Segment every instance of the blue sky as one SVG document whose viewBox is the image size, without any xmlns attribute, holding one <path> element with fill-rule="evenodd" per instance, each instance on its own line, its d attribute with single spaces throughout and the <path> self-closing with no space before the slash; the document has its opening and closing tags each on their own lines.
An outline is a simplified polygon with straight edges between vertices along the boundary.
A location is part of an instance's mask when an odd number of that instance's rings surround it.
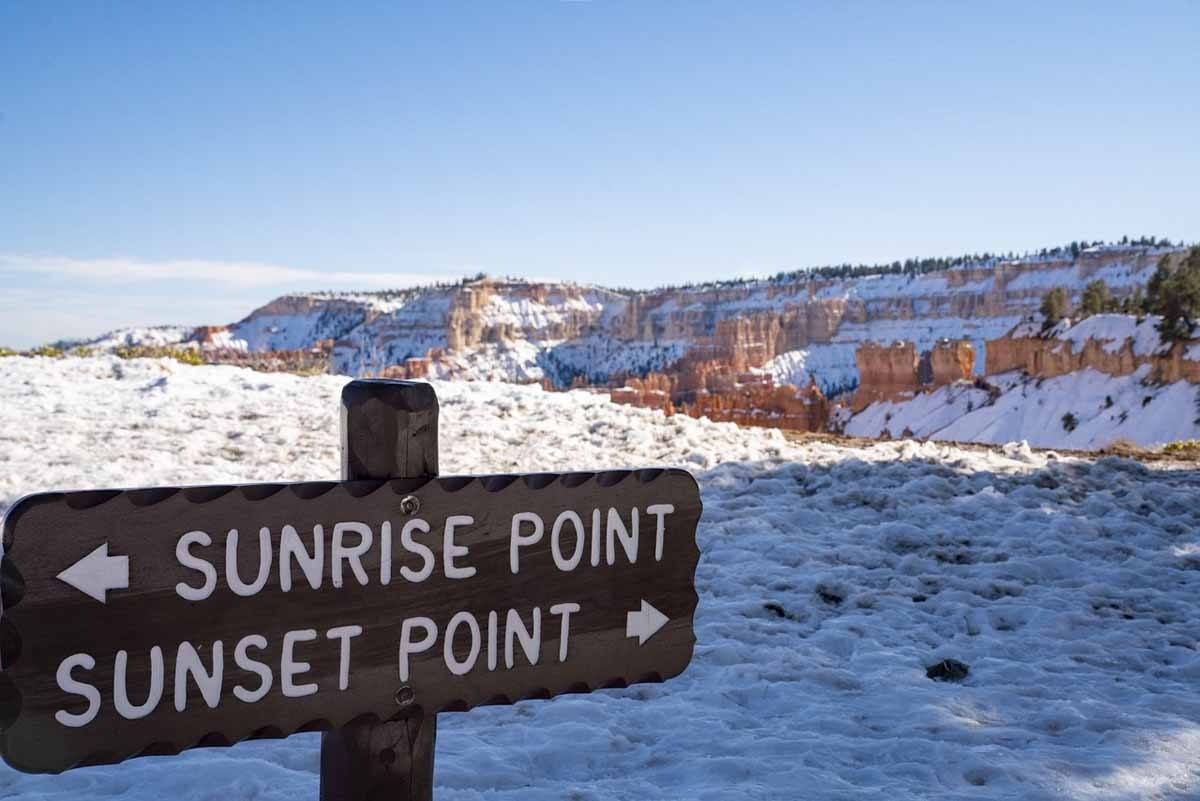
<svg viewBox="0 0 1200 801">
<path fill-rule="evenodd" d="M 107 3 L 0 0 L 0 343 L 19 346 L 131 324 L 230 322 L 284 290 L 396 286 L 481 271 L 633 286 L 758 274 L 811 265 L 1040 247 L 1074 239 L 1150 234 L 1195 241 L 1200 229 L 1200 3 L 1091 3 L 475 2 L 387 3 Z"/>
</svg>

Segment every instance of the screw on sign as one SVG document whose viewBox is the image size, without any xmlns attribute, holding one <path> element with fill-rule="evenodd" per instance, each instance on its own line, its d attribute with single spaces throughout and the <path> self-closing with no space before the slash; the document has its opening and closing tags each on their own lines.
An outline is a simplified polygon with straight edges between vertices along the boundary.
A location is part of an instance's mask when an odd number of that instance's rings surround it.
<svg viewBox="0 0 1200 801">
<path fill-rule="evenodd" d="M 693 651 L 699 492 L 689 473 L 671 469 L 437 477 L 437 398 L 427 383 L 355 380 L 342 393 L 343 481 L 56 492 L 23 497 L 4 518 L 0 631 L 0 752 L 18 770 L 46 772 L 303 731 L 322 730 L 321 796 L 324 801 L 431 798 L 436 713 L 671 678 L 686 669 Z"/>
</svg>

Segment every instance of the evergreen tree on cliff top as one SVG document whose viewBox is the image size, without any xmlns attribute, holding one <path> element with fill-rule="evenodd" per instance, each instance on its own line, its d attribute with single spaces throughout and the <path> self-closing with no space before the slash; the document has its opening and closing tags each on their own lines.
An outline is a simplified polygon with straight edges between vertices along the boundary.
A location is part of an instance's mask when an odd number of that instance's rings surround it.
<svg viewBox="0 0 1200 801">
<path fill-rule="evenodd" d="M 1084 317 L 1116 310 L 1116 302 L 1113 298 L 1107 283 L 1101 279 L 1088 282 L 1082 293 L 1080 305 L 1080 314 Z"/>
<path fill-rule="evenodd" d="M 1193 329 L 1200 314 L 1200 247 L 1192 247 L 1175 270 L 1171 270 L 1168 257 L 1164 256 L 1159 262 L 1155 272 L 1147 284 L 1146 308 L 1151 313 L 1163 317 L 1157 328 L 1164 342 L 1191 339 Z"/>
<path fill-rule="evenodd" d="M 1043 317 L 1042 331 L 1047 332 L 1070 314 L 1069 298 L 1064 288 L 1057 287 L 1047 292 L 1042 301 L 1040 311 Z"/>
</svg>

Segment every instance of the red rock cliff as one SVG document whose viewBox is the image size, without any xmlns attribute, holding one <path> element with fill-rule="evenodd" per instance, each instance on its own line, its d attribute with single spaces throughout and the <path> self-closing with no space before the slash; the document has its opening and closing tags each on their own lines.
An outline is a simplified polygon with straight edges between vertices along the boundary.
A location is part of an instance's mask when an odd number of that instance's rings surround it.
<svg viewBox="0 0 1200 801">
<path fill-rule="evenodd" d="M 899 342 L 887 345 L 866 342 L 856 350 L 855 357 L 860 377 L 860 384 L 851 402 L 851 409 L 856 412 L 875 402 L 882 400 L 905 400 L 924 390 L 931 390 L 961 380 L 970 380 L 976 355 L 973 346 L 968 340 L 940 341 L 931 350 L 918 354 L 912 342 Z"/>
<path fill-rule="evenodd" d="M 1144 366 L 1150 366 L 1150 380 L 1167 383 L 1183 380 L 1200 384 L 1200 362 L 1188 356 L 1200 342 L 1196 340 L 1165 345 L 1158 342 L 1152 331 L 1155 319 L 1146 319 L 1134 326 L 1130 317 L 1119 315 L 1102 315 L 1079 322 L 1079 328 L 1033 336 L 1028 326 L 1019 326 L 1008 336 L 988 341 L 986 356 L 986 371 L 988 376 L 1017 370 L 1036 377 L 1051 378 L 1089 368 L 1113 376 L 1129 375 Z M 1098 336 L 1082 337 L 1094 329 Z M 1118 338 L 1112 338 L 1114 329 Z"/>
</svg>

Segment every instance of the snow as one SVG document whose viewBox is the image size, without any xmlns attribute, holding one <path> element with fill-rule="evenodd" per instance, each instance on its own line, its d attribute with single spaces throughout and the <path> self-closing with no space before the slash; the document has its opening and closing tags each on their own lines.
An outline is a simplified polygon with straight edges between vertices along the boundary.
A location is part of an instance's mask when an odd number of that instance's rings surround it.
<svg viewBox="0 0 1200 801">
<path fill-rule="evenodd" d="M 998 444 L 1022 439 L 1037 447 L 1072 449 L 1101 449 L 1121 440 L 1142 446 L 1154 446 L 1176 441 L 1200 438 L 1200 397 L 1196 386 L 1185 381 L 1164 385 L 1145 383 L 1150 367 L 1144 366 L 1127 376 L 1110 376 L 1090 368 L 1054 378 L 1034 379 L 1013 372 L 987 378 L 996 389 L 995 397 L 969 383 L 960 382 L 901 402 L 878 402 L 863 410 L 846 424 L 845 433 L 854 436 L 900 436 L 907 431 L 919 438 Z M 1068 430 L 1067 414 L 1076 421 L 1073 430 Z"/>
<path fill-rule="evenodd" d="M 1017 276 L 1006 283 L 1005 288 L 1009 292 L 1034 290 L 1043 291 L 1057 287 L 1082 288 L 1080 276 L 1075 266 L 1054 269 L 1036 269 L 1022 270 Z"/>
<path fill-rule="evenodd" d="M 564 323 L 573 315 L 598 316 L 606 309 L 603 300 L 596 296 L 568 297 L 558 293 L 549 294 L 543 301 L 501 293 L 490 295 L 487 303 L 479 312 L 479 319 L 486 326 L 506 325 L 532 332 L 541 332 L 553 325 Z"/>
<path fill-rule="evenodd" d="M 244 348 L 251 351 L 286 350 L 294 350 L 306 347 L 313 338 L 313 332 L 317 327 L 321 318 L 320 314 L 290 314 L 286 315 L 254 315 L 232 327 L 232 339 L 237 342 L 245 343 Z"/>
<path fill-rule="evenodd" d="M 515 339 L 497 343 L 485 343 L 449 354 L 442 359 L 434 361 L 431 366 L 431 378 L 450 379 L 457 378 L 466 380 L 532 382 L 542 380 L 546 375 L 540 364 L 544 347 L 524 339 Z"/>
<path fill-rule="evenodd" d="M 1200 437 L 1200 401 L 1196 385 L 1183 381 L 1164 386 L 1149 380 L 1150 366 L 1144 365 L 1129 376 L 1112 376 L 1089 369 L 1050 379 L 1034 380 L 1014 374 L 987 377 L 991 392 L 970 383 L 958 383 L 906 399 L 873 404 L 846 421 L 844 431 L 853 436 L 903 436 L 999 444 L 1022 439 L 1040 447 L 1098 449 L 1122 440 L 1145 447 Z M 1100 314 L 1078 321 L 1064 320 L 1044 333 L 1038 320 L 1025 319 L 1008 334 L 1014 338 L 1036 337 L 1059 343 L 1054 349 L 1082 350 L 1091 339 L 1108 353 L 1116 354 L 1129 347 L 1138 358 L 1160 355 L 1170 348 L 1162 343 L 1157 328 L 1160 318 L 1152 315 L 1141 319 L 1130 315 Z M 1200 356 L 1200 347 L 1190 346 L 1186 358 Z"/>
<path fill-rule="evenodd" d="M 1104 279 L 1122 297 L 1146 281 L 1159 254 L 1179 250 L 1128 246 L 1102 246 L 1075 260 L 1064 250 L 1006 260 L 977 260 L 918 276 L 901 273 L 838 279 L 819 278 L 802 273 L 779 279 L 681 287 L 630 295 L 591 286 L 488 278 L 470 282 L 377 293 L 320 293 L 286 296 L 262 307 L 224 332 L 206 332 L 206 346 L 256 351 L 308 349 L 321 340 L 334 340 L 333 370 L 350 375 L 375 375 L 410 358 L 452 351 L 432 373 L 447 378 L 522 382 L 547 380 L 560 389 L 581 376 L 594 383 L 671 368 L 691 347 L 708 345 L 722 322 L 767 313 L 804 321 L 814 313 L 832 316 L 832 339 L 780 354 L 765 369 L 778 379 L 791 375 L 804 385 L 812 378 L 828 393 L 856 386 L 859 379 L 851 345 L 912 340 L 921 351 L 944 339 L 971 341 L 976 351 L 975 374 L 985 373 L 987 341 L 1001 336 L 1037 310 L 1046 289 L 1062 286 L 1075 298 L 1089 280 Z M 128 335 L 138 340 L 154 336 L 138 328 Z M 824 339 L 825 325 L 816 324 L 811 337 Z M 481 345 L 464 349 L 459 333 Z M 816 311 L 810 303 L 842 300 Z M 181 327 L 175 337 L 190 338 L 191 330 Z M 1139 348 L 1148 333 L 1139 327 Z"/>
<path fill-rule="evenodd" d="M 616 375 L 643 375 L 649 372 L 663 372 L 679 361 L 689 349 L 689 343 L 681 340 L 631 341 L 596 334 L 580 338 L 551 344 L 540 352 L 539 362 L 548 377 L 560 388 L 568 387 L 575 376 L 585 376 L 590 382 L 604 382 Z"/>
<path fill-rule="evenodd" d="M 676 464 L 695 471 L 704 492 L 696 660 L 684 675 L 670 682 L 440 716 L 435 797 L 444 801 L 723 799 L 1180 799 L 1200 796 L 1200 700 L 1200 627 L 1193 612 L 1200 589 L 1200 472 L 1149 467 L 1127 460 L 1061 458 L 1016 444 L 994 451 L 906 441 L 859 447 L 787 441 L 779 434 L 617 406 L 589 393 L 546 393 L 533 386 L 440 383 L 442 468 L 457 472 Z M 162 483 L 334 478 L 338 472 L 337 396 L 344 379 L 254 373 L 231 367 L 187 367 L 170 361 L 97 359 L 0 359 L 0 506 L 33 489 Z M 290 801 L 317 796 L 319 738 L 302 735 L 46 776 L 27 776 L 0 767 L 0 797 L 16 799 L 158 801 Z M 970 665 L 964 682 L 931 681 L 925 669 L 948 657 Z"/>
<path fill-rule="evenodd" d="M 1081 350 L 1091 338 L 1102 344 L 1105 352 L 1116 354 L 1130 341 L 1136 356 L 1151 356 L 1165 353 L 1170 347 L 1164 345 L 1157 327 L 1162 319 L 1156 315 L 1137 316 L 1122 314 L 1098 314 L 1075 321 L 1064 319 L 1047 331 L 1043 331 L 1041 319 L 1036 316 L 1024 319 L 1008 333 L 1011 338 L 1039 338 L 1056 339 L 1070 343 L 1073 350 Z"/>
<path fill-rule="evenodd" d="M 1126 262 L 1118 262 L 1104 267 L 1094 272 L 1087 277 L 1087 282 L 1102 280 L 1111 288 L 1132 288 L 1145 285 L 1153 269 L 1154 261 L 1148 258 L 1145 263 L 1140 269 Z"/>
<path fill-rule="evenodd" d="M 80 346 L 99 351 L 109 352 L 121 347 L 162 347 L 178 345 L 187 341 L 191 338 L 194 329 L 183 326 L 152 326 L 150 327 L 128 327 L 114 330 L 93 339 L 67 342 L 61 344 L 66 347 Z"/>
<path fill-rule="evenodd" d="M 1081 350 L 1090 338 L 1102 343 L 1107 353 L 1118 353 L 1131 339 L 1135 355 L 1148 356 L 1167 350 L 1156 327 L 1162 318 L 1154 315 L 1139 318 L 1132 315 L 1116 314 L 1098 314 L 1086 318 L 1072 325 L 1063 332 L 1055 334 L 1056 338 L 1070 342 L 1074 350 Z"/>
<path fill-rule="evenodd" d="M 855 359 L 855 344 L 814 344 L 802 349 L 784 352 L 776 356 L 756 371 L 772 375 L 776 384 L 788 384 L 801 387 L 808 386 L 811 380 L 816 380 L 823 393 L 830 396 L 853 390 L 859 384 L 859 375 Z"/>
<path fill-rule="evenodd" d="M 986 341 L 1001 337 L 1021 322 L 1021 315 L 980 316 L 972 317 L 934 316 L 912 318 L 875 319 L 864 323 L 843 322 L 834 335 L 834 342 L 856 344 L 869 341 L 884 344 L 900 341 L 913 342 L 919 352 L 929 350 L 939 341 L 965 339 L 970 340 L 975 348 L 976 360 L 974 373 L 984 374 L 986 362 Z"/>
<path fill-rule="evenodd" d="M 1039 317 L 1029 317 L 1022 320 L 1006 335 L 1011 338 L 1035 338 L 1043 335 L 1042 322 Z"/>
</svg>

